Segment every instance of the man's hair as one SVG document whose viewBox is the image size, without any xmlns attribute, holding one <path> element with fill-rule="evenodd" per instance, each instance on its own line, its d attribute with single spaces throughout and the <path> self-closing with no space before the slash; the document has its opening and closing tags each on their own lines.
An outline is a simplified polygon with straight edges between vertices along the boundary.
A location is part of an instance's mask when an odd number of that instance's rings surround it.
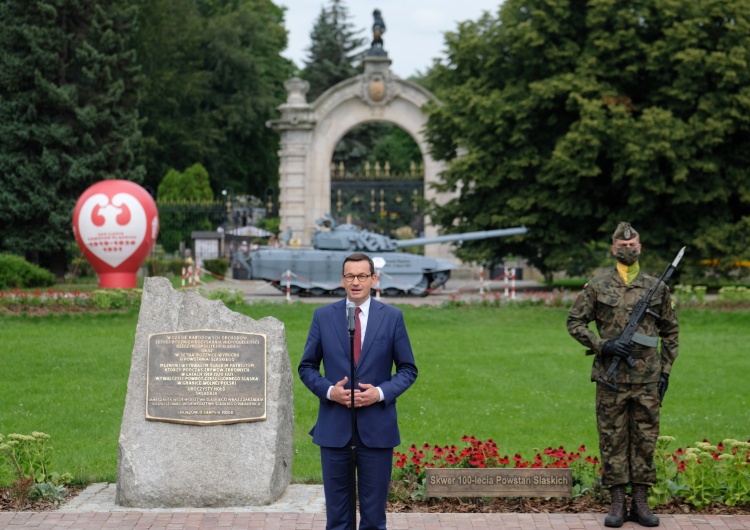
<svg viewBox="0 0 750 530">
<path fill-rule="evenodd" d="M 344 272 L 344 268 L 346 263 L 351 261 L 353 262 L 366 261 L 369 263 L 370 275 L 375 274 L 375 270 L 374 263 L 371 258 L 367 255 L 363 253 L 356 253 L 346 257 L 342 265 L 342 276 Z"/>
</svg>

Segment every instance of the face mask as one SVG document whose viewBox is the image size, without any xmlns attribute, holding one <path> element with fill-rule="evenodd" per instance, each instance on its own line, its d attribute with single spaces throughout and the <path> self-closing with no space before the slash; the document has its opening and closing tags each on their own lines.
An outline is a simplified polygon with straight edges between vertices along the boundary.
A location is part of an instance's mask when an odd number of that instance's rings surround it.
<svg viewBox="0 0 750 530">
<path fill-rule="evenodd" d="M 618 261 L 623 264 L 629 266 L 634 264 L 638 259 L 640 254 L 638 249 L 635 247 L 622 247 L 617 250 L 615 256 Z"/>
</svg>

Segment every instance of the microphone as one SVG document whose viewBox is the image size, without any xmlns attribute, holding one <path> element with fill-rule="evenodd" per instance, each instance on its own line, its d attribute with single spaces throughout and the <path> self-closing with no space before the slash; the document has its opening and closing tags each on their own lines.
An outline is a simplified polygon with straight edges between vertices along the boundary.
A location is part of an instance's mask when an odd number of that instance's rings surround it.
<svg viewBox="0 0 750 530">
<path fill-rule="evenodd" d="M 355 311 L 356 307 L 355 302 L 347 301 L 346 306 L 347 315 L 348 327 L 349 332 L 353 332 L 355 329 Z"/>
</svg>

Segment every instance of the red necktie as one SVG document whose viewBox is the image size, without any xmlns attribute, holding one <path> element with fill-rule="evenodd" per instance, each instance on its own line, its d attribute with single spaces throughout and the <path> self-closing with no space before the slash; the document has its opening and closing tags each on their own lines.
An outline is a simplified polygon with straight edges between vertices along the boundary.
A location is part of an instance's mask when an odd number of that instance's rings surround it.
<svg viewBox="0 0 750 530">
<path fill-rule="evenodd" d="M 357 307 L 355 311 L 355 322 L 354 345 L 354 358 L 355 364 L 358 364 L 359 362 L 361 351 L 361 326 L 359 316 L 361 312 L 361 308 Z"/>
</svg>

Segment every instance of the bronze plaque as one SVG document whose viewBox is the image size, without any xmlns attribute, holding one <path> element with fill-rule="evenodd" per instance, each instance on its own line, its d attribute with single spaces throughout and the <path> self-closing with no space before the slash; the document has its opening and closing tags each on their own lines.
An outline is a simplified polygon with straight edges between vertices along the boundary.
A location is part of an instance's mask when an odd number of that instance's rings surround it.
<svg viewBox="0 0 750 530">
<path fill-rule="evenodd" d="M 426 492 L 429 497 L 572 497 L 572 469 L 544 468 L 426 468 Z"/>
<path fill-rule="evenodd" d="M 266 338 L 264 334 L 215 330 L 191 330 L 187 331 L 159 333 L 149 335 L 146 396 L 146 419 L 150 420 L 198 425 L 213 425 L 266 420 Z"/>
</svg>

